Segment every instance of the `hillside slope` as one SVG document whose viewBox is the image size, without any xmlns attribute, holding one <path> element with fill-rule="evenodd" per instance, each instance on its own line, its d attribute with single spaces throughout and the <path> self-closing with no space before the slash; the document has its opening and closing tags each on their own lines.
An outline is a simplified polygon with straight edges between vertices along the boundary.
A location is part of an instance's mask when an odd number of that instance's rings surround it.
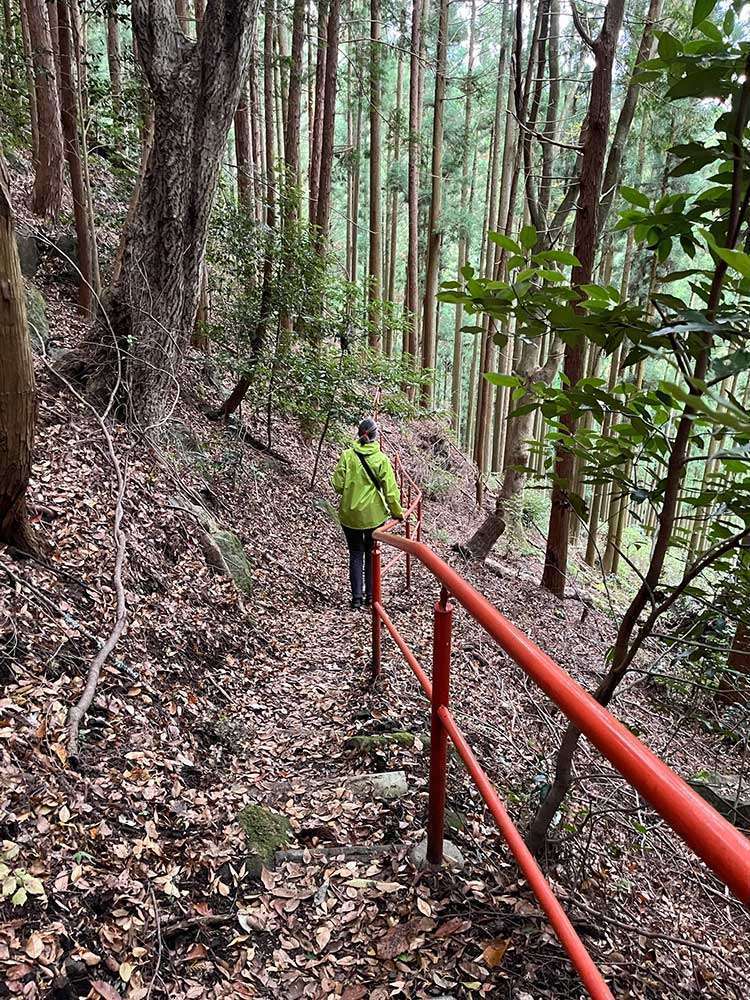
<svg viewBox="0 0 750 1000">
<path fill-rule="evenodd" d="M 0 823 L 5 880 L 14 887 L 1 904 L 0 955 L 7 995 L 31 997 L 347 997 L 579 997 L 582 989 L 456 761 L 451 764 L 452 835 L 468 862 L 463 873 L 416 873 L 406 855 L 425 829 L 427 703 L 390 642 L 380 686 L 369 685 L 369 619 L 348 610 L 343 540 L 325 505 L 334 499 L 327 482 L 337 448 L 324 446 L 319 484 L 309 488 L 314 452 L 290 420 L 276 417 L 271 455 L 202 416 L 214 394 L 198 356 L 187 364 L 182 396 L 157 447 L 132 439 L 120 425 L 109 429 L 124 483 L 126 630 L 105 666 L 73 760 L 64 743 L 66 712 L 79 696 L 91 661 L 114 621 L 116 479 L 102 430 L 90 408 L 53 377 L 39 357 L 40 420 L 30 503 L 50 563 L 18 562 L 0 552 L 3 586 Z M 551 877 L 598 961 L 622 997 L 743 997 L 749 992 L 748 917 L 618 776 L 585 745 L 578 767 L 578 785 L 547 859 Z M 454 709 L 521 826 L 547 782 L 562 723 L 557 712 L 469 620 L 457 614 Z M 505 558 L 501 573 L 461 566 L 475 585 L 582 683 L 592 685 L 612 637 L 612 615 L 598 600 L 557 602 L 538 588 L 539 557 Z M 426 485 L 426 538 L 446 557 L 473 517 L 471 470 L 433 421 L 386 427 L 414 475 Z M 613 709 L 679 772 L 742 766 L 732 749 L 687 725 L 678 706 L 636 673 Z M 387 606 L 427 666 L 435 584 L 418 568 L 410 596 L 396 574 L 387 581 Z M 379 802 L 346 787 L 351 774 L 404 769 L 409 791 L 392 802 Z M 274 816 L 287 818 L 276 831 L 294 854 L 271 870 L 249 854 L 247 835 Z M 235 533 L 249 561 L 250 593 L 214 569 L 227 532 Z M 52 295 L 57 343 L 81 336 L 65 288 Z M 353 748 L 348 739 L 395 732 L 411 735 Z M 349 847 L 374 850 L 335 856 Z"/>
</svg>

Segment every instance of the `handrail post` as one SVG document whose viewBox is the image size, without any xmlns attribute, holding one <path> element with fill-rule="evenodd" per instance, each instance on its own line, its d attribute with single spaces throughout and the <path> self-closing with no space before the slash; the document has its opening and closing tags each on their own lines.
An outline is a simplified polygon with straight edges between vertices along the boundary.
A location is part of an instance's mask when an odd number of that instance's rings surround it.
<svg viewBox="0 0 750 1000">
<path fill-rule="evenodd" d="M 406 588 L 409 591 L 411 584 L 411 555 L 407 550 L 405 562 Z M 411 514 L 407 513 L 405 521 L 405 538 L 411 539 Z M 409 481 L 407 488 L 407 501 L 406 508 L 407 512 L 411 506 L 411 484 Z"/>
<path fill-rule="evenodd" d="M 381 576 L 381 557 L 380 544 L 375 540 L 371 554 L 372 568 L 372 679 L 376 680 L 381 674 L 381 651 L 382 625 L 379 612 L 382 597 Z"/>
<path fill-rule="evenodd" d="M 416 512 L 417 516 L 416 525 L 416 541 L 421 543 L 422 525 L 422 503 L 421 496 L 417 503 L 417 507 Z"/>
<path fill-rule="evenodd" d="M 451 645 L 453 607 L 449 601 L 447 590 L 443 588 L 440 599 L 435 604 L 433 638 L 433 654 L 429 791 L 427 838 L 427 859 L 430 864 L 439 865 L 443 862 L 444 820 L 446 797 L 447 747 L 447 733 L 439 714 L 440 707 L 449 705 Z"/>
</svg>

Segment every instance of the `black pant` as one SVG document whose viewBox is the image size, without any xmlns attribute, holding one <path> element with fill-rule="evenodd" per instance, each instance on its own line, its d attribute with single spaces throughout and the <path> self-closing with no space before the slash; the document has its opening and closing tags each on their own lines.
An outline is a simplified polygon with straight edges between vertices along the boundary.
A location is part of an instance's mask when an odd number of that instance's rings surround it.
<svg viewBox="0 0 750 1000">
<path fill-rule="evenodd" d="M 360 530 L 342 526 L 349 551 L 349 570 L 352 599 L 372 598 L 372 562 L 373 532 L 376 528 Z"/>
</svg>

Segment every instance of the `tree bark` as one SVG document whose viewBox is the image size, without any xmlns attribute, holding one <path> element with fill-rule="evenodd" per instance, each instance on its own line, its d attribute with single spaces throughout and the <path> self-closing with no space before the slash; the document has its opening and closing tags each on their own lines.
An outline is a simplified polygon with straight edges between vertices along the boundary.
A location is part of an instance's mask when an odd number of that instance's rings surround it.
<svg viewBox="0 0 750 1000">
<path fill-rule="evenodd" d="M 32 200 L 32 211 L 38 215 L 56 218 L 61 208 L 63 192 L 63 144 L 57 85 L 57 74 L 54 58 L 46 0 L 25 0 L 34 72 L 38 130 L 38 146 Z"/>
<path fill-rule="evenodd" d="M 300 134 L 302 75 L 302 60 L 305 26 L 305 0 L 295 0 L 293 10 L 291 59 L 289 73 L 289 81 L 285 143 L 286 182 L 285 215 L 287 219 L 296 218 L 299 212 L 298 199 L 296 192 L 299 183 L 300 161 Z"/>
<path fill-rule="evenodd" d="M 624 0 L 610 0 L 605 11 L 601 32 L 593 44 L 595 63 L 592 77 L 588 111 L 582 134 L 583 145 L 578 206 L 576 216 L 574 252 L 580 263 L 572 270 L 571 283 L 574 288 L 591 282 L 598 236 L 599 204 L 611 113 L 612 71 L 615 51 L 624 15 Z M 558 597 L 564 597 L 567 569 L 570 517 L 571 510 L 567 492 L 572 484 L 574 466 L 573 453 L 559 443 L 556 451 L 555 474 L 542 585 Z M 566 346 L 563 371 L 568 384 L 573 388 L 582 377 L 583 352 L 581 345 Z M 564 414 L 561 422 L 569 434 L 575 433 L 576 421 L 572 415 Z"/>
<path fill-rule="evenodd" d="M 39 160 L 39 131 L 33 53 L 28 21 L 27 0 L 20 0 L 20 14 L 27 90 L 29 105 L 29 113 L 32 142 L 32 162 L 36 173 Z"/>
<path fill-rule="evenodd" d="M 316 222 L 320 249 L 324 247 L 328 237 L 331 200 L 331 183 L 333 159 L 337 86 L 339 17 L 340 13 L 340 0 L 331 0 L 328 18 L 327 29 L 325 68 L 325 83 L 324 104 L 322 120 L 322 135 L 319 182 L 317 196 L 317 211 Z"/>
<path fill-rule="evenodd" d="M 318 198 L 322 153 L 323 129 L 323 119 L 325 99 L 327 50 L 327 25 L 329 0 L 318 0 L 317 31 L 317 45 L 315 75 L 314 104 L 309 172 L 309 217 L 311 224 L 315 224 L 318 216 Z"/>
<path fill-rule="evenodd" d="M 440 0 L 436 58 L 431 171 L 431 194 L 427 233 L 427 251 L 422 332 L 422 368 L 435 371 L 438 331 L 437 298 L 441 253 L 442 233 L 440 226 L 442 210 L 442 172 L 445 92 L 446 84 L 448 0 Z M 422 385 L 421 401 L 424 408 L 431 408 L 434 396 L 434 377 Z"/>
<path fill-rule="evenodd" d="M 416 360 L 418 340 L 419 262 L 419 181 L 421 115 L 419 87 L 420 71 L 419 57 L 421 46 L 421 10 L 422 0 L 412 0 L 411 46 L 410 59 L 409 100 L 408 179 L 408 243 L 405 293 L 406 353 Z"/>
<path fill-rule="evenodd" d="M 91 236 L 88 215 L 88 196 L 81 159 L 78 136 L 77 104 L 73 72 L 73 43 L 68 0 L 57 0 L 57 11 L 60 58 L 60 92 L 61 114 L 65 145 L 65 153 L 70 175 L 79 262 L 79 308 L 85 316 L 91 316 L 93 287 Z"/>
<path fill-rule="evenodd" d="M 132 11 L 138 55 L 154 99 L 154 139 L 132 216 L 123 236 L 122 265 L 110 291 L 109 326 L 101 328 L 97 356 L 84 362 L 84 372 L 98 388 L 118 388 L 120 409 L 131 421 L 148 430 L 161 420 L 176 395 L 178 367 L 193 330 L 208 223 L 230 125 L 236 109 L 251 42 L 258 0 L 210 0 L 206 13 L 200 43 L 189 41 L 179 29 L 171 0 L 134 0 Z"/>
<path fill-rule="evenodd" d="M 239 101 L 234 118 L 234 129 L 235 151 L 237 170 L 237 188 L 238 202 L 252 214 L 254 190 L 253 179 L 252 144 L 250 120 L 250 112 L 247 85 L 243 84 Z"/>
<path fill-rule="evenodd" d="M 718 704 L 727 705 L 747 700 L 750 687 L 750 626 L 744 622 L 738 622 L 732 645 L 732 649 L 727 661 L 728 672 L 722 673 L 717 694 Z"/>
<path fill-rule="evenodd" d="M 623 159 L 632 125 L 641 88 L 635 79 L 641 64 L 651 58 L 653 47 L 653 36 L 654 26 L 661 16 L 662 0 L 649 0 L 643 32 L 624 100 L 618 118 L 608 156 L 602 184 L 602 194 L 599 212 L 599 232 L 603 231 L 609 215 L 617 187 L 621 180 Z"/>
<path fill-rule="evenodd" d="M 0 541 L 24 552 L 36 553 L 38 549 L 28 517 L 25 496 L 31 472 L 36 414 L 36 394 L 33 364 L 26 319 L 25 292 L 15 236 L 15 228 L 10 193 L 10 179 L 0 146 Z"/>
<path fill-rule="evenodd" d="M 469 155 L 471 128 L 472 101 L 474 86 L 473 74 L 474 64 L 474 50 L 476 19 L 476 0 L 472 0 L 469 31 L 468 52 L 468 63 L 465 87 L 465 98 L 460 202 L 461 216 L 458 249 L 458 275 L 468 260 L 468 228 L 466 224 L 467 196 L 469 181 Z M 455 312 L 453 353 L 451 375 L 451 426 L 455 434 L 460 434 L 463 349 L 463 306 L 456 303 Z"/>
<path fill-rule="evenodd" d="M 382 346 L 382 317 L 381 310 L 382 288 L 382 239 L 381 216 L 381 112 L 380 25 L 381 15 L 380 0 L 370 0 L 370 43 L 369 66 L 370 100 L 369 118 L 370 130 L 369 173 L 369 242 L 367 298 L 368 302 L 368 342 L 371 349 L 380 351 Z"/>
<path fill-rule="evenodd" d="M 113 117 L 116 124 L 121 124 L 122 114 L 122 62 L 120 44 L 120 32 L 117 11 L 118 4 L 117 0 L 109 0 L 106 14 L 107 28 L 106 41 L 107 61 L 110 83 Z"/>
</svg>

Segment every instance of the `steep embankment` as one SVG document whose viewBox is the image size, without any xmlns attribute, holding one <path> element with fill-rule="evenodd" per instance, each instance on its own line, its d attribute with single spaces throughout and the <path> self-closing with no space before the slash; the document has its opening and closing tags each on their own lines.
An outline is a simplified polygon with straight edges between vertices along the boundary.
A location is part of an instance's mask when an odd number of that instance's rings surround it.
<svg viewBox="0 0 750 1000">
<path fill-rule="evenodd" d="M 2 552 L 1 814 L 6 900 L 1 904 L 0 959 L 9 995 L 64 997 L 348 997 L 579 997 L 578 983 L 456 761 L 451 764 L 450 793 L 456 840 L 468 863 L 460 875 L 415 873 L 405 855 L 423 832 L 426 800 L 426 703 L 389 642 L 381 687 L 369 685 L 369 620 L 347 610 L 345 555 L 339 533 L 318 499 L 334 499 L 325 481 L 336 453 L 326 446 L 319 486 L 310 490 L 312 453 L 291 422 L 276 420 L 273 456 L 262 453 L 200 415 L 209 394 L 198 358 L 189 363 L 182 397 L 157 450 L 112 429 L 114 447 L 124 476 L 126 631 L 102 673 L 93 707 L 82 726 L 78 761 L 67 757 L 64 726 L 94 654 L 113 623 L 115 479 L 101 429 L 90 411 L 39 364 L 40 422 L 31 504 L 51 565 L 15 562 Z M 549 872 L 619 997 L 745 996 L 748 982 L 747 919 L 653 815 L 588 748 L 583 750 L 574 805 L 557 831 Z M 562 720 L 462 613 L 457 615 L 454 707 L 474 746 L 523 824 L 547 779 Z M 465 572 L 510 617 L 584 683 L 592 683 L 612 635 L 609 613 L 573 600 L 558 603 L 538 589 L 538 557 L 505 560 L 503 576 L 469 566 Z M 415 475 L 426 485 L 427 538 L 444 554 L 472 516 L 470 471 L 436 425 L 427 421 L 389 430 Z M 674 707 L 656 702 L 637 674 L 614 707 L 660 753 L 685 774 L 733 751 L 690 730 Z M 428 664 L 434 585 L 417 569 L 412 596 L 403 594 L 398 576 L 387 584 L 388 608 Z M 244 825 L 252 834 L 276 815 L 288 851 L 298 851 L 270 872 L 250 856 Z M 345 787 L 353 773 L 404 769 L 409 790 L 383 803 Z M 248 595 L 215 570 L 217 547 L 206 539 L 206 525 L 229 560 L 241 554 L 223 532 L 235 532 L 249 561 L 253 591 Z M 65 286 L 55 315 L 58 343 L 77 337 Z M 352 735 L 412 734 L 352 749 Z M 335 852 L 352 845 L 377 849 L 352 856 Z"/>
</svg>

